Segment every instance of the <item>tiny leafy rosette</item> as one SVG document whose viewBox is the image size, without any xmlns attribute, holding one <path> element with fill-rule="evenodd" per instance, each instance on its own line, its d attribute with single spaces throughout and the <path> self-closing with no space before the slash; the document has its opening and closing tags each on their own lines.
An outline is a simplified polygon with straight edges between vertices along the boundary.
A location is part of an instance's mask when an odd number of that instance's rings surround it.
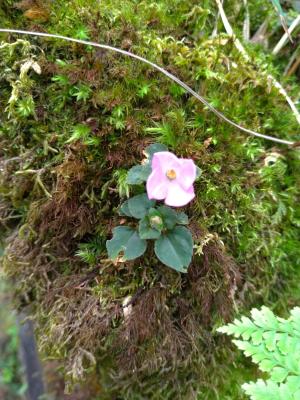
<svg viewBox="0 0 300 400">
<path fill-rule="evenodd" d="M 155 200 L 165 200 L 165 204 L 171 204 L 175 207 L 185 205 L 195 197 L 193 184 L 200 171 L 191 160 L 178 158 L 167 150 L 166 146 L 159 144 L 154 144 L 147 147 L 145 151 L 146 158 L 142 164 L 132 167 L 129 171 L 127 177 L 127 183 L 131 185 L 140 185 L 147 181 L 147 193 L 138 194 L 124 202 L 120 207 L 119 212 L 120 216 L 132 218 L 131 226 L 120 226 L 113 229 L 113 238 L 107 241 L 107 248 L 109 259 L 123 261 L 132 260 L 143 255 L 147 248 L 147 241 L 154 241 L 154 251 L 156 256 L 162 263 L 179 272 L 186 273 L 193 254 L 193 240 L 191 232 L 184 225 L 188 225 L 188 216 L 183 212 L 179 212 L 166 205 L 157 205 Z M 137 224 L 134 220 L 139 220 Z"/>
</svg>

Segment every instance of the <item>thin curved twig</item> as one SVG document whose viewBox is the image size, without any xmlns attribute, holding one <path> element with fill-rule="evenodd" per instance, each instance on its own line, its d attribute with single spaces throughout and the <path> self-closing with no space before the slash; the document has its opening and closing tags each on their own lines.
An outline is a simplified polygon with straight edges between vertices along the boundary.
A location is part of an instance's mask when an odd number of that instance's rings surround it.
<svg viewBox="0 0 300 400">
<path fill-rule="evenodd" d="M 248 42 L 250 39 L 250 17 L 249 8 L 247 0 L 243 0 L 244 7 L 245 11 L 245 17 L 243 27 L 243 34 L 244 40 Z"/>
<path fill-rule="evenodd" d="M 300 14 L 299 14 L 292 23 L 288 29 L 288 30 L 281 38 L 274 48 L 272 52 L 273 55 L 277 55 L 280 51 L 286 44 L 287 43 L 289 38 L 294 30 L 300 23 Z"/>
<path fill-rule="evenodd" d="M 222 113 L 215 108 L 205 99 L 177 77 L 158 65 L 140 56 L 125 50 L 121 49 L 111 46 L 89 41 L 72 38 L 60 35 L 38 32 L 29 31 L 12 29 L 8 29 L 0 28 L 0 32 L 21 34 L 42 37 L 46 37 L 65 40 L 68 41 L 112 51 L 138 60 L 144 63 L 149 65 L 155 69 L 162 73 L 170 79 L 174 81 L 203 104 L 211 111 L 221 119 L 229 124 L 234 127 L 244 132 L 253 136 L 261 138 L 278 143 L 287 145 L 292 146 L 296 144 L 296 142 L 286 140 L 259 133 L 239 125 L 233 121 L 228 118 Z M 300 114 L 299 116 L 299 123 L 300 121 Z"/>
</svg>

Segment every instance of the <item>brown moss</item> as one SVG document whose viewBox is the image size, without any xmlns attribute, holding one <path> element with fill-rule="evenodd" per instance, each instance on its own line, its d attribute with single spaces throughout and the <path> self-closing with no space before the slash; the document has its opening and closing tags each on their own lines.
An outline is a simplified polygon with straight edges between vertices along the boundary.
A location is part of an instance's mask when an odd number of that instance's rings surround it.
<svg viewBox="0 0 300 400">
<path fill-rule="evenodd" d="M 201 310 L 201 319 L 203 323 L 208 324 L 211 322 L 211 317 L 215 311 L 226 321 L 229 320 L 232 315 L 234 299 L 237 287 L 241 282 L 241 278 L 238 267 L 232 257 L 226 253 L 224 245 L 220 240 L 217 235 L 208 234 L 200 227 L 194 224 L 192 227 L 193 234 L 196 242 L 202 241 L 203 249 L 200 257 L 195 256 L 192 264 L 188 271 L 189 280 L 194 298 Z"/>
<path fill-rule="evenodd" d="M 89 185 L 93 183 L 94 187 L 97 187 L 97 180 L 99 186 L 100 173 L 95 171 L 95 175 L 91 177 L 91 181 L 87 184 L 88 177 L 91 173 L 86 164 L 75 156 L 73 153 L 69 153 L 62 164 L 55 168 L 53 172 L 56 176 L 56 182 L 55 187 L 52 193 L 52 197 L 39 207 L 38 214 L 36 209 L 31 212 L 37 216 L 33 218 L 33 224 L 42 237 L 48 236 L 50 232 L 54 237 L 56 242 L 63 252 L 65 251 L 69 252 L 68 247 L 75 237 L 80 238 L 92 231 L 92 228 L 96 222 L 96 218 L 97 210 L 82 200 Z"/>
<path fill-rule="evenodd" d="M 8 229 L 9 227 L 9 223 L 14 216 L 14 211 L 10 204 L 4 200 L 1 200 L 0 203 L 0 231 L 3 231 Z"/>
<path fill-rule="evenodd" d="M 94 398 L 93 396 L 101 394 L 101 387 L 99 381 L 93 377 L 88 377 L 83 385 L 76 384 L 71 394 L 65 394 L 65 385 L 64 378 L 60 371 L 60 364 L 56 361 L 48 361 L 43 363 L 43 369 L 45 381 L 47 392 L 50 396 L 56 399 L 63 400 L 85 400 Z"/>
<path fill-rule="evenodd" d="M 189 344 L 188 338 L 176 323 L 176 319 L 173 318 L 172 312 L 168 306 L 168 296 L 170 296 L 167 290 L 158 286 L 148 290 L 138 298 L 129 315 L 125 319 L 123 323 L 120 327 L 116 345 L 120 352 L 118 357 L 120 365 L 124 370 L 132 370 L 143 369 L 149 372 L 169 363 L 174 364 L 178 363 L 182 358 L 187 356 L 186 348 Z M 155 339 L 156 350 L 154 351 L 151 343 Z M 149 345 L 149 349 L 145 348 L 145 345 Z M 144 346 L 142 352 L 140 346 Z"/>
<path fill-rule="evenodd" d="M 34 299 L 35 309 L 30 311 L 39 319 L 38 332 L 40 347 L 43 353 L 65 358 L 65 368 L 69 382 L 76 382 L 94 369 L 96 355 L 105 358 L 110 354 L 116 375 L 125 377 L 133 371 L 139 378 L 165 370 L 175 370 L 190 365 L 206 351 L 203 340 L 213 340 L 207 331 L 213 324 L 216 317 L 228 319 L 231 314 L 238 277 L 238 268 L 216 235 L 210 235 L 195 222 L 191 226 L 196 244 L 202 245 L 202 254 L 196 255 L 187 275 L 182 275 L 162 265 L 154 257 L 150 247 L 146 258 L 130 263 L 114 265 L 103 259 L 91 270 L 74 255 L 80 240 L 90 234 L 94 234 L 97 224 L 107 231 L 114 224 L 110 216 L 106 218 L 100 201 L 94 203 L 84 200 L 91 189 L 98 191 L 107 180 L 96 166 L 86 160 L 86 147 L 78 141 L 67 147 L 63 162 L 44 174 L 51 191 L 51 199 L 44 198 L 32 203 L 26 224 L 9 238 L 4 263 L 6 272 L 17 279 L 16 289 L 24 306 Z M 133 165 L 136 158 L 142 159 L 147 140 L 136 139 L 126 133 L 120 140 L 125 144 L 112 149 L 107 155 L 107 160 L 113 167 L 117 163 Z M 105 206 L 110 210 L 116 195 L 112 194 L 109 199 L 105 199 Z M 97 129 L 91 118 L 89 122 L 92 130 Z M 124 304 L 125 296 L 130 296 L 129 304 Z M 110 154 L 116 158 L 110 160 Z"/>
<path fill-rule="evenodd" d="M 106 358 L 109 353 L 114 361 L 113 369 L 117 379 L 135 373 L 138 379 L 163 371 L 176 370 L 181 367 L 191 365 L 196 357 L 200 360 L 206 352 L 212 351 L 213 343 L 211 335 L 202 324 L 211 325 L 213 315 L 226 316 L 231 311 L 234 291 L 230 292 L 233 287 L 235 269 L 228 255 L 215 243 L 203 247 L 203 257 L 194 262 L 188 275 L 182 276 L 160 265 L 155 266 L 157 274 L 151 266 L 145 267 L 135 263 L 115 266 L 111 264 L 98 264 L 91 272 L 75 257 L 57 258 L 56 253 L 35 236 L 35 240 L 30 240 L 31 232 L 23 229 L 23 240 L 16 236 L 10 239 L 10 244 L 7 248 L 6 267 L 12 266 L 17 269 L 18 285 L 24 285 L 19 289 L 28 304 L 34 295 L 37 309 L 33 312 L 39 317 L 38 335 L 40 347 L 44 354 L 55 354 L 58 358 L 63 355 L 67 345 L 68 353 L 65 359 L 65 367 L 68 381 L 72 382 L 80 380 L 95 368 L 95 355 Z M 217 283 L 219 287 L 211 287 L 216 268 L 219 274 Z M 67 262 L 73 270 L 64 276 L 61 272 Z M 203 340 L 212 342 L 210 350 L 204 346 Z M 135 290 L 135 282 L 141 281 L 141 275 L 144 283 Z M 125 287 L 131 298 L 124 302 Z M 215 255 L 222 266 L 216 265 Z M 160 268 L 165 268 L 162 275 L 158 272 Z M 206 292 L 206 284 L 211 290 Z"/>
<path fill-rule="evenodd" d="M 52 320 L 48 326 L 51 332 L 52 341 L 55 337 L 60 342 L 67 340 L 73 343 L 71 355 L 67 360 L 71 371 L 77 361 L 78 353 L 83 354 L 87 352 L 94 354 L 96 349 L 100 346 L 103 340 L 110 332 L 112 321 L 120 316 L 121 309 L 119 305 L 112 302 L 108 305 L 101 302 L 100 298 L 93 294 L 89 285 L 78 285 L 79 274 L 56 280 L 55 285 L 51 287 L 43 301 L 43 310 L 53 310 L 50 316 Z M 41 344 L 44 349 L 48 347 L 49 343 L 46 336 L 42 333 L 41 340 Z M 80 278 L 83 278 L 83 273 Z"/>
<path fill-rule="evenodd" d="M 137 132 L 135 128 L 129 124 L 127 134 L 120 138 L 118 144 L 109 148 L 107 154 L 106 158 L 108 162 L 110 167 L 117 168 L 127 166 L 131 166 L 136 164 L 136 159 L 141 159 L 145 158 L 143 151 L 148 144 L 149 144 L 149 140 L 136 137 Z M 130 120 L 127 122 L 130 124 Z"/>
</svg>

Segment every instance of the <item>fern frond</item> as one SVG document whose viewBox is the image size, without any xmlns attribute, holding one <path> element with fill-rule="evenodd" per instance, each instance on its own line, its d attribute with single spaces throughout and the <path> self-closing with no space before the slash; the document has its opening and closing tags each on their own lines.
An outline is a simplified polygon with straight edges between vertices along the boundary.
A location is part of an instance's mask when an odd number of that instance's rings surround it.
<svg viewBox="0 0 300 400">
<path fill-rule="evenodd" d="M 237 340 L 233 340 L 234 344 L 243 351 L 245 355 L 252 358 L 252 361 L 258 365 L 261 371 L 270 373 L 270 379 L 266 381 L 259 380 L 255 383 L 251 382 L 242 386 L 245 391 L 253 400 L 284 400 L 288 399 L 295 400 L 300 398 L 300 309 L 298 306 L 291 311 L 290 319 L 284 319 L 277 317 L 268 307 L 263 307 L 259 310 L 254 308 L 251 312 L 251 318 L 243 317 L 234 320 L 234 322 L 218 329 L 219 332 L 234 336 Z"/>
</svg>

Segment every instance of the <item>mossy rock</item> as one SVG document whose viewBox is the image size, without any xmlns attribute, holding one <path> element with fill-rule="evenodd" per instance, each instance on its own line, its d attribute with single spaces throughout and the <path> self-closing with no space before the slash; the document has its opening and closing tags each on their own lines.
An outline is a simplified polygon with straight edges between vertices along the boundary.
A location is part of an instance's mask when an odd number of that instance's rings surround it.
<svg viewBox="0 0 300 400">
<path fill-rule="evenodd" d="M 0 99 L 2 111 L 0 133 L 0 199 L 1 235 L 5 248 L 2 264 L 6 274 L 13 279 L 17 306 L 28 310 L 35 319 L 40 350 L 44 356 L 60 360 L 68 388 L 88 377 L 101 385 L 100 399 L 216 399 L 243 399 L 240 383 L 254 378 L 255 373 L 244 359 L 239 359 L 227 340 L 215 333 L 215 327 L 258 304 L 271 304 L 282 312 L 299 300 L 298 278 L 299 274 L 299 153 L 297 149 L 250 137 L 221 121 L 205 107 L 165 77 L 141 63 L 115 54 L 57 40 L 19 37 L 6 35 L 0 48 Z M 105 2 L 73 0 L 44 3 L 24 0 L 11 13 L 0 15 L 0 23 L 7 26 L 47 31 L 118 46 L 152 60 L 181 78 L 231 119 L 244 126 L 262 133 L 297 141 L 298 124 L 285 99 L 275 87 L 270 87 L 266 72 L 275 74 L 280 65 L 274 65 L 265 49 L 248 45 L 247 50 L 258 62 L 246 62 L 236 49 L 231 38 L 221 33 L 211 38 L 216 12 L 214 1 L 177 0 Z M 177 273 L 157 261 L 151 247 L 141 259 L 124 263 L 113 263 L 107 259 L 105 243 L 120 220 L 117 209 L 128 193 L 125 177 L 130 167 L 142 161 L 144 147 L 153 142 L 163 143 L 178 156 L 192 158 L 203 172 L 196 185 L 197 199 L 185 208 L 196 245 L 192 263 L 187 274 Z M 240 27 L 239 2 L 233 2 L 228 11 Z M 254 23 L 258 26 L 270 10 L 267 6 Z M 290 84 L 291 92 L 298 89 L 297 84 Z M 260 2 L 252 0 L 251 8 Z"/>
</svg>

